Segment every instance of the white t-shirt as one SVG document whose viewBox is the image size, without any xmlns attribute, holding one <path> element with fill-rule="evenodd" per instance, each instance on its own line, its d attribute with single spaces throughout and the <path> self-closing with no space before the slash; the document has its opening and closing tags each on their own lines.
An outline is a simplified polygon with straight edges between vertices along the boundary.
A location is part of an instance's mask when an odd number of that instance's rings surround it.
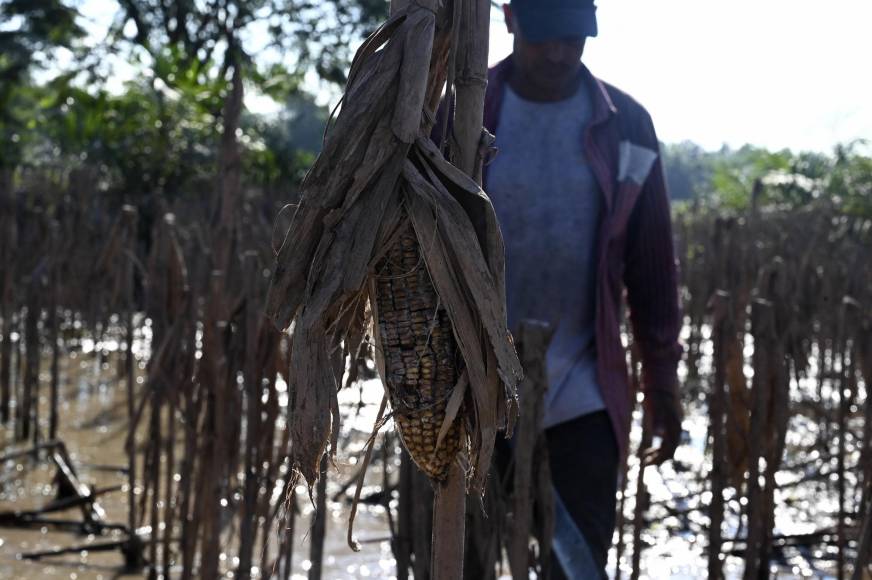
<svg viewBox="0 0 872 580">
<path fill-rule="evenodd" d="M 597 236 L 604 205 L 601 192 L 583 151 L 584 132 L 592 116 L 592 99 L 582 85 L 574 96 L 558 102 L 533 102 L 522 99 L 507 86 L 496 131 L 497 155 L 488 170 L 487 190 L 492 199 L 506 245 L 506 285 L 509 328 L 516 333 L 521 319 L 535 319 L 550 323 L 556 329 L 546 357 L 549 386 L 545 402 L 543 427 L 549 427 L 605 408 L 596 375 L 595 311 Z"/>
</svg>

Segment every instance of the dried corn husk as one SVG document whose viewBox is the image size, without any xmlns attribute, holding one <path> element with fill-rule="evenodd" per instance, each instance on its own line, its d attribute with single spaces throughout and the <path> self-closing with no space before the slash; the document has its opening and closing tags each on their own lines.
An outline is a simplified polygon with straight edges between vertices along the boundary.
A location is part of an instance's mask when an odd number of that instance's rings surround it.
<svg viewBox="0 0 872 580">
<path fill-rule="evenodd" d="M 268 299 L 268 313 L 281 329 L 293 324 L 292 381 L 292 464 L 311 484 L 317 479 L 319 460 L 338 432 L 336 395 L 346 356 L 356 353 L 364 334 L 361 325 L 371 325 L 376 300 L 371 291 L 377 284 L 376 271 L 400 233 L 411 228 L 438 299 L 450 322 L 469 389 L 446 399 L 445 419 L 438 432 L 441 439 L 449 438 L 455 416 L 462 420 L 469 456 L 469 487 L 482 492 L 497 430 L 512 426 L 517 409 L 515 387 L 522 373 L 505 321 L 503 244 L 491 202 L 476 183 L 444 159 L 428 137 L 433 113 L 447 75 L 447 50 L 451 37 L 451 17 L 434 2 L 418 1 L 397 12 L 363 44 L 354 60 L 341 110 L 326 137 L 324 149 L 303 184 L 302 196 L 278 256 Z M 383 380 L 384 359 L 378 355 Z"/>
</svg>

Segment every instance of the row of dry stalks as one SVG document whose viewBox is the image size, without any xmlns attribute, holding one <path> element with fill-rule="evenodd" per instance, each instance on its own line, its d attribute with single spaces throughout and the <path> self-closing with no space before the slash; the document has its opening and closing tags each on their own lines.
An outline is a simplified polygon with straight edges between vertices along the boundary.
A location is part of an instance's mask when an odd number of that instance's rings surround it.
<svg viewBox="0 0 872 580">
<path fill-rule="evenodd" d="M 796 210 L 754 210 L 739 216 L 692 209 L 678 217 L 677 232 L 682 251 L 685 312 L 689 329 L 686 364 L 688 401 L 702 401 L 709 417 L 707 448 L 710 460 L 704 487 L 712 497 L 708 505 L 708 577 L 721 578 L 724 554 L 742 556 L 745 580 L 769 577 L 770 561 L 784 559 L 786 546 L 804 545 L 834 559 L 830 568 L 840 580 L 854 567 L 854 579 L 863 578 L 862 569 L 869 560 L 872 495 L 872 404 L 869 397 L 872 373 L 872 220 L 844 215 L 833 205 L 823 202 Z M 806 506 L 818 529 L 802 539 L 773 534 L 776 512 L 784 508 L 776 499 L 793 495 L 780 483 L 779 475 L 801 473 L 801 478 L 791 485 L 807 489 L 809 498 L 835 497 L 836 510 L 829 513 L 813 500 Z M 731 514 L 740 521 L 734 537 L 723 537 L 724 514 Z"/>
<path fill-rule="evenodd" d="M 14 189 L 7 175 L 0 206 L 0 416 L 23 446 L 54 440 L 66 419 L 57 412 L 62 388 L 58 362 L 72 347 L 71 336 L 116 336 L 125 346 L 117 389 L 126 389 L 129 419 L 129 511 L 123 552 L 130 567 L 146 565 L 151 577 L 173 570 L 173 578 L 217 578 L 234 561 L 236 578 L 247 578 L 256 566 L 261 577 L 291 577 L 297 510 L 287 471 L 291 440 L 283 399 L 290 342 L 262 315 L 272 259 L 270 232 L 276 205 L 256 196 L 241 204 L 233 227 L 203 211 L 204 204 L 155 204 L 147 211 L 127 206 L 119 210 L 92 192 L 88 174 L 73 174 L 62 189 L 48 181 L 28 177 Z M 745 562 L 745 579 L 768 577 L 771 561 L 798 542 L 831 551 L 836 577 L 860 579 L 872 547 L 872 409 L 868 395 L 872 377 L 872 223 L 843 215 L 834 207 L 821 205 L 793 211 L 761 211 L 733 216 L 693 210 L 679 214 L 675 230 L 681 251 L 685 313 L 687 317 L 686 403 L 709 414 L 708 469 L 697 476 L 699 487 L 713 498 L 695 508 L 705 513 L 709 578 L 721 578 L 724 555 L 739 555 Z M 516 477 L 501 470 L 488 481 L 487 519 L 476 505 L 468 511 L 467 574 L 493 578 L 504 546 L 518 578 L 524 565 L 543 571 L 548 520 L 528 512 L 525 523 L 541 540 L 531 555 L 504 524 L 541 499 L 528 473 L 522 475 L 524 498 L 502 484 Z M 399 578 L 429 576 L 431 486 L 399 448 L 395 437 L 388 433 L 374 455 L 384 463 L 383 494 Z M 773 534 L 780 472 L 796 472 L 800 465 L 805 475 L 798 486 L 812 486 L 836 498 L 837 512 L 821 515 L 818 532 L 801 539 Z M 618 555 L 638 578 L 642 567 L 643 531 L 650 523 L 644 486 L 639 475 L 626 479 L 619 518 Z M 327 495 L 322 476 L 311 529 L 310 578 L 321 578 Z M 146 318 L 150 320 L 151 339 L 144 384 L 137 384 L 133 340 Z M 49 421 L 39 418 L 40 374 L 48 366 Z M 811 439 L 791 437 L 803 417 L 817 427 Z M 725 538 L 725 518 L 740 520 L 736 534 Z"/>
</svg>

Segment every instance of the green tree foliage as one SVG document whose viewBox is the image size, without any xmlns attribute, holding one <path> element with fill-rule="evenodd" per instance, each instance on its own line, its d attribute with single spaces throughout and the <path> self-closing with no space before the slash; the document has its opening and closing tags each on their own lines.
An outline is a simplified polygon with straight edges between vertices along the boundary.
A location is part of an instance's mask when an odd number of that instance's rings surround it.
<svg viewBox="0 0 872 580">
<path fill-rule="evenodd" d="M 28 131 L 32 128 L 39 92 L 32 84 L 32 73 L 34 69 L 44 69 L 52 64 L 59 49 L 76 50 L 76 41 L 84 36 L 84 32 L 77 22 L 77 12 L 72 6 L 60 0 L 0 0 L 0 21 L 3 25 L 0 29 L 0 170 L 15 167 L 22 159 L 28 137 Z"/>
<path fill-rule="evenodd" d="M 300 182 L 320 150 L 328 115 L 327 108 L 316 105 L 311 97 L 303 93 L 295 93 L 288 97 L 282 110 L 277 116 L 268 118 L 252 115 L 243 119 L 243 125 L 246 135 L 251 135 L 253 140 L 247 149 L 249 153 L 245 158 L 246 174 L 258 182 L 270 187 L 281 187 Z"/>
<path fill-rule="evenodd" d="M 386 0 L 308 2 L 300 0 L 119 0 L 106 37 L 84 46 L 79 14 L 60 0 L 0 0 L 0 9 L 7 24 L 0 33 L 0 70 L 4 101 L 0 113 L 3 135 L 2 166 L 29 168 L 86 166 L 99 177 L 96 185 L 104 190 L 123 192 L 126 201 L 156 192 L 174 197 L 209 185 L 216 172 L 224 109 L 235 68 L 242 72 L 244 86 L 285 105 L 280 113 L 266 117 L 244 113 L 236 133 L 246 184 L 289 189 L 299 182 L 320 147 L 327 112 L 300 88 L 306 76 L 313 72 L 326 82 L 343 82 L 353 46 L 387 15 Z M 34 83 L 28 71 L 38 67 L 49 70 L 59 49 L 76 52 L 73 64 L 46 82 Z M 119 90 L 113 83 L 109 56 L 137 74 Z"/>
<path fill-rule="evenodd" d="M 0 22 L 5 23 L 0 32 L 0 80 L 4 93 L 27 78 L 31 66 L 49 64 L 53 50 L 59 47 L 73 49 L 73 43 L 85 34 L 77 22 L 77 11 L 60 0 L 0 0 Z"/>
<path fill-rule="evenodd" d="M 712 179 L 712 188 L 717 194 L 719 201 L 725 206 L 736 209 L 748 206 L 751 202 L 751 195 L 756 181 L 772 174 L 790 172 L 792 155 L 790 151 L 784 150 L 777 152 L 770 152 L 762 148 L 746 145 L 735 151 L 724 150 L 722 155 L 716 157 Z"/>
<path fill-rule="evenodd" d="M 711 195 L 710 187 L 713 173 L 712 155 L 693 142 L 686 141 L 678 144 L 662 144 L 661 149 L 668 188 L 672 199 L 676 201 L 684 201 Z"/>
<path fill-rule="evenodd" d="M 74 167 L 82 164 L 97 169 L 102 187 L 122 190 L 133 196 L 171 189 L 180 190 L 207 179 L 214 168 L 214 146 L 217 136 L 215 119 L 191 99 L 157 93 L 146 82 L 129 82 L 121 94 L 112 94 L 103 88 L 93 92 L 66 83 L 57 86 L 39 117 L 38 132 L 44 145 L 37 150 L 42 152 L 30 162 L 45 165 Z"/>
<path fill-rule="evenodd" d="M 121 192 L 127 202 L 158 192 L 173 197 L 208 188 L 214 179 L 220 126 L 215 116 L 197 102 L 197 89 L 185 94 L 169 88 L 156 89 L 144 80 L 128 82 L 121 93 L 114 94 L 104 89 L 92 91 L 59 80 L 44 87 L 40 90 L 41 102 L 35 103 L 29 122 L 27 155 L 22 167 L 90 167 L 97 177 L 96 190 Z M 250 185 L 277 188 L 288 188 L 299 182 L 320 148 L 327 112 L 303 92 L 290 96 L 280 114 L 268 117 L 249 114 L 243 117 L 240 135 L 244 172 Z"/>
<path fill-rule="evenodd" d="M 385 0 L 336 0 L 317 2 L 305 0 L 179 0 L 169 3 L 159 0 L 118 0 L 120 8 L 110 34 L 114 46 L 123 51 L 127 43 L 139 49 L 132 51 L 132 58 L 137 58 L 168 86 L 197 83 L 225 90 L 220 81 L 228 81 L 233 67 L 251 65 L 251 56 L 259 52 L 262 61 L 267 51 L 275 57 L 292 56 L 296 69 L 290 75 L 284 66 L 269 66 L 260 72 L 255 65 L 246 69 L 246 79 L 267 91 L 296 89 L 305 71 L 314 71 L 322 80 L 343 83 L 353 46 L 386 16 L 388 4 Z"/>
<path fill-rule="evenodd" d="M 86 35 L 74 0 L 0 0 L 0 170 L 87 167 L 97 178 L 96 189 L 116 193 L 120 203 L 156 194 L 172 197 L 209 189 L 215 183 L 224 126 L 233 127 L 245 184 L 282 193 L 288 199 L 319 151 L 328 112 L 301 88 L 319 78 L 322 87 L 343 83 L 354 46 L 388 15 L 388 0 L 117 0 L 105 36 Z M 872 214 L 872 159 L 865 143 L 841 145 L 831 154 L 768 150 L 752 146 L 707 151 L 691 142 L 663 146 L 663 160 L 673 201 L 701 203 L 741 212 L 751 205 L 799 207 L 822 198 L 839 204 L 847 211 Z M 244 112 L 230 125 L 223 119 L 235 71 L 241 74 L 246 92 L 268 96 L 281 105 L 280 112 L 266 116 Z M 118 62 L 136 74 L 120 88 L 112 79 Z"/>
<path fill-rule="evenodd" d="M 827 190 L 828 194 L 842 203 L 848 212 L 872 217 L 872 158 L 868 142 L 859 141 L 847 145 L 837 146 L 835 154 L 835 159 L 828 174 L 827 183 Z"/>
<path fill-rule="evenodd" d="M 832 155 L 815 152 L 772 151 L 749 145 L 736 149 L 725 147 L 717 151 L 707 151 L 692 143 L 663 145 L 663 159 L 669 188 L 674 201 L 708 204 L 729 210 L 742 211 L 754 204 L 761 206 L 798 207 L 823 199 L 840 204 L 845 211 L 872 214 L 872 160 L 861 142 L 837 147 Z"/>
</svg>

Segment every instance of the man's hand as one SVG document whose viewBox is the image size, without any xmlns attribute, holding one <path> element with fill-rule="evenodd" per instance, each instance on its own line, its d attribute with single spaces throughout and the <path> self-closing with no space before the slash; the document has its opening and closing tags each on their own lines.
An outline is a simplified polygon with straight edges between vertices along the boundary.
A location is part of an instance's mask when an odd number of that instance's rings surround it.
<svg viewBox="0 0 872 580">
<path fill-rule="evenodd" d="M 653 436 L 662 438 L 659 447 L 652 447 L 645 450 L 643 456 L 645 465 L 659 465 L 672 458 L 679 444 L 682 430 L 681 424 L 683 416 L 683 412 L 677 394 L 667 391 L 651 391 L 646 394 L 643 403 L 646 415 L 651 421 L 651 425 Z"/>
</svg>

